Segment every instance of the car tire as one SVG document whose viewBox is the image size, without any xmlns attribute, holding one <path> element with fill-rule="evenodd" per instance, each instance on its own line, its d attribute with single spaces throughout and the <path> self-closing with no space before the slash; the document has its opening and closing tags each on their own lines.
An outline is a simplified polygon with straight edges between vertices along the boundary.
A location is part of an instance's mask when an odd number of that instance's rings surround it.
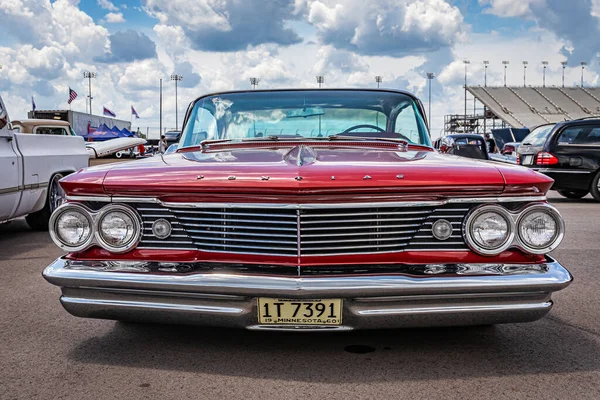
<svg viewBox="0 0 600 400">
<path fill-rule="evenodd" d="M 586 196 L 589 192 L 587 191 L 572 191 L 558 190 L 558 193 L 562 196 L 569 199 L 580 199 Z"/>
<path fill-rule="evenodd" d="M 590 192 L 595 200 L 599 202 L 600 202 L 600 171 L 598 171 L 598 172 L 593 179 L 592 182 L 590 189 Z"/>
<path fill-rule="evenodd" d="M 62 174 L 57 173 L 52 178 L 48 187 L 48 191 L 45 205 L 42 210 L 32 213 L 26 216 L 26 221 L 31 228 L 38 231 L 44 231 L 48 230 L 49 219 L 54 210 L 64 203 L 66 199 L 65 194 L 58 181 L 63 178 Z"/>
</svg>

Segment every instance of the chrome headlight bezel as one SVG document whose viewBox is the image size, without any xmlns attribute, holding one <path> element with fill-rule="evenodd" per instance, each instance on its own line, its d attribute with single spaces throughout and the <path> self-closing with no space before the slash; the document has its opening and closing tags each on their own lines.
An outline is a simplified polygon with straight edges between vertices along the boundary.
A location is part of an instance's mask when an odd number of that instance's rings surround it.
<svg viewBox="0 0 600 400">
<path fill-rule="evenodd" d="M 489 256 L 497 255 L 510 248 L 514 248 L 519 249 L 530 254 L 541 255 L 545 254 L 557 248 L 564 238 L 565 228 L 564 220 L 556 208 L 547 203 L 531 203 L 518 210 L 512 211 L 507 209 L 499 205 L 482 205 L 471 210 L 467 216 L 463 225 L 463 236 L 469 248 L 480 255 Z M 508 221 L 510 233 L 507 240 L 499 247 L 492 250 L 481 247 L 474 241 L 471 235 L 471 227 L 474 219 L 478 216 L 489 211 L 496 212 L 502 215 Z M 557 233 L 552 242 L 547 246 L 543 247 L 536 247 L 528 245 L 520 236 L 520 225 L 525 217 L 531 213 L 538 211 L 544 212 L 551 216 L 555 221 L 557 225 Z"/>
<path fill-rule="evenodd" d="M 142 221 L 137 211 L 133 208 L 127 205 L 110 203 L 104 206 L 99 210 L 95 211 L 79 203 L 65 203 L 55 210 L 50 219 L 49 226 L 50 235 L 56 245 L 63 250 L 69 252 L 81 252 L 95 245 L 112 253 L 124 253 L 130 251 L 138 245 L 142 235 Z M 134 236 L 123 246 L 118 247 L 110 244 L 105 241 L 100 233 L 100 225 L 104 216 L 113 211 L 117 211 L 125 213 L 130 217 L 134 224 L 133 228 Z M 84 243 L 78 246 L 69 246 L 62 241 L 56 231 L 56 224 L 60 216 L 65 212 L 72 210 L 80 213 L 87 219 L 90 224 L 90 234 Z"/>
<path fill-rule="evenodd" d="M 516 222 L 517 241 L 517 246 L 523 250 L 532 254 L 545 254 L 557 248 L 564 238 L 565 228 L 564 220 L 556 208 L 546 203 L 532 204 L 521 211 Z M 551 242 L 547 245 L 543 247 L 537 247 L 529 244 L 521 237 L 520 228 L 524 218 L 534 212 L 541 212 L 546 214 L 553 218 L 556 223 L 557 232 Z"/>
<path fill-rule="evenodd" d="M 142 223 L 138 213 L 130 206 L 119 204 L 111 204 L 106 206 L 105 206 L 98 211 L 95 216 L 95 230 L 94 234 L 96 242 L 99 245 L 103 248 L 113 253 L 123 253 L 128 251 L 137 246 L 141 238 L 141 227 Z M 112 212 L 120 212 L 127 215 L 133 221 L 133 235 L 131 239 L 122 246 L 115 246 L 107 242 L 105 238 L 102 235 L 101 225 L 105 216 Z"/>
<path fill-rule="evenodd" d="M 94 240 L 95 222 L 94 224 L 93 212 L 85 206 L 75 203 L 65 203 L 57 208 L 52 214 L 49 221 L 49 231 L 51 238 L 58 247 L 65 251 L 72 252 L 78 252 L 87 249 L 93 244 Z M 78 212 L 86 218 L 90 227 L 90 233 L 87 239 L 78 246 L 72 246 L 66 243 L 62 240 L 57 232 L 57 224 L 61 216 L 65 213 L 70 211 Z"/>
<path fill-rule="evenodd" d="M 483 205 L 476 208 L 469 213 L 463 226 L 463 235 L 468 246 L 475 252 L 486 256 L 499 254 L 506 250 L 513 245 L 515 234 L 515 223 L 514 218 L 506 208 L 498 205 Z M 497 214 L 507 221 L 508 235 L 499 247 L 488 248 L 479 245 L 473 237 L 472 225 L 475 219 L 481 215 L 488 212 Z"/>
</svg>

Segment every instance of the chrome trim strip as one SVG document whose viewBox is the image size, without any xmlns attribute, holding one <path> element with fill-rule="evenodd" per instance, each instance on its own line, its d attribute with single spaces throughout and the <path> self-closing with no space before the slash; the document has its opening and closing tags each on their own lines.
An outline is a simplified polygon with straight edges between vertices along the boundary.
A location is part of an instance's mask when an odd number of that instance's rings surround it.
<svg viewBox="0 0 600 400">
<path fill-rule="evenodd" d="M 398 201 L 367 203 L 354 202 L 350 203 L 325 203 L 289 204 L 267 203 L 214 203 L 210 202 L 202 203 L 188 203 L 164 202 L 156 198 L 142 197 L 83 196 L 67 196 L 67 200 L 74 201 L 117 202 L 131 202 L 160 204 L 166 207 L 195 208 L 263 208 L 286 209 L 325 209 L 377 207 L 411 207 L 442 206 L 448 204 L 484 203 L 523 202 L 546 201 L 546 195 L 538 196 L 522 196 L 500 197 L 460 198 L 455 198 L 433 201 L 406 202 Z"/>
<path fill-rule="evenodd" d="M 168 310 L 189 311 L 213 314 L 241 314 L 245 311 L 240 308 L 225 307 L 221 306 L 188 305 L 173 303 L 147 302 L 139 301 L 133 301 L 129 300 L 125 301 L 104 299 L 88 299 L 64 296 L 62 296 L 60 301 L 64 304 L 93 305 L 99 305 L 107 307 L 118 308 L 134 309 L 138 308 L 143 309 Z"/>
<path fill-rule="evenodd" d="M 538 172 L 543 173 L 563 173 L 570 174 L 568 173 L 577 174 L 591 174 L 595 172 L 596 171 L 590 170 L 568 170 L 562 169 L 542 168 L 537 169 L 533 168 Z"/>
<path fill-rule="evenodd" d="M 478 312 L 485 311 L 503 311 L 507 312 L 520 310 L 537 309 L 547 309 L 552 307 L 552 301 L 547 301 L 545 302 L 526 304 L 510 304 L 488 305 L 472 305 L 460 306 L 452 305 L 448 306 L 426 307 L 386 308 L 376 309 L 359 310 L 356 312 L 360 315 L 370 316 L 375 315 L 385 315 L 422 314 L 433 313 L 437 314 L 444 313 Z"/>
</svg>

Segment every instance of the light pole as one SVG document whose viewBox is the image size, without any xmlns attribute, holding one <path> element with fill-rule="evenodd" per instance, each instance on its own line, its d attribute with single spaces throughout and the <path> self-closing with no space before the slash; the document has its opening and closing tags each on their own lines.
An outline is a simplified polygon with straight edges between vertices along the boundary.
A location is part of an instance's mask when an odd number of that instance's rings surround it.
<svg viewBox="0 0 600 400">
<path fill-rule="evenodd" d="M 564 89 L 565 79 L 565 70 L 568 63 L 566 61 L 562 61 L 564 62 L 561 62 L 562 66 L 562 86 Z"/>
<path fill-rule="evenodd" d="M 546 79 L 546 71 L 547 65 L 550 63 L 547 61 L 542 61 L 543 69 L 543 87 L 545 87 Z"/>
<path fill-rule="evenodd" d="M 582 62 L 580 63 L 581 67 L 581 86 L 583 89 L 584 81 L 584 71 L 585 67 L 587 64 L 586 62 Z"/>
<path fill-rule="evenodd" d="M 318 83 L 318 87 L 321 88 L 323 83 L 324 83 L 324 76 L 316 76 L 316 82 Z"/>
<path fill-rule="evenodd" d="M 92 99 L 93 99 L 92 95 L 92 91 L 91 80 L 97 76 L 96 72 L 87 71 L 83 71 L 84 78 L 88 79 L 89 85 L 89 95 L 88 93 L 89 101 L 89 114 L 91 117 L 92 113 Z"/>
<path fill-rule="evenodd" d="M 176 74 L 172 74 L 170 78 L 173 81 L 175 81 L 175 88 L 176 112 L 176 127 L 175 129 L 177 132 L 178 128 L 178 92 L 177 94 L 178 81 L 182 81 L 184 76 Z"/>
<path fill-rule="evenodd" d="M 429 92 L 428 108 L 429 122 L 429 128 L 431 131 L 431 122 L 432 124 L 431 118 L 432 120 L 431 113 L 431 90 L 432 80 L 435 76 L 435 74 L 433 73 L 428 72 L 426 75 L 428 80 Z"/>
<path fill-rule="evenodd" d="M 465 59 L 463 62 L 465 67 L 465 71 L 464 80 L 465 80 L 464 87 L 464 122 L 466 125 L 467 115 L 467 68 L 469 63 L 470 65 L 470 61 Z"/>
<path fill-rule="evenodd" d="M 159 112 L 159 139 L 162 139 L 162 133 L 163 135 L 162 128 L 162 78 L 160 78 L 160 89 Z"/>
<path fill-rule="evenodd" d="M 528 61 L 522 61 L 524 69 L 524 73 L 523 78 L 524 76 L 524 87 L 526 87 L 526 71 L 528 63 Z"/>
<path fill-rule="evenodd" d="M 250 79 L 249 77 L 249 81 L 253 89 L 256 89 L 256 85 L 257 87 L 260 81 L 260 78 L 255 77 L 251 77 Z"/>
<path fill-rule="evenodd" d="M 375 81 L 377 84 L 377 88 L 379 88 L 381 83 L 382 83 L 382 76 L 375 76 Z"/>
<path fill-rule="evenodd" d="M 487 70 L 489 63 L 489 61 L 483 61 L 484 67 L 484 87 L 487 87 Z"/>
<path fill-rule="evenodd" d="M 509 61 L 502 61 L 502 63 L 504 66 L 504 84 L 505 88 L 507 86 L 506 82 L 507 66 L 509 65 Z"/>
</svg>

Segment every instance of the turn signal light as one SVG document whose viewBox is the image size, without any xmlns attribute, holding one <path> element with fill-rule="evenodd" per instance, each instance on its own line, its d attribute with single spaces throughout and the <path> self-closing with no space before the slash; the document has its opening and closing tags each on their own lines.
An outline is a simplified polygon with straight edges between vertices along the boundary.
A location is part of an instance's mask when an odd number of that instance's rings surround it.
<svg viewBox="0 0 600 400">
<path fill-rule="evenodd" d="M 554 165 L 559 163 L 559 161 L 557 157 L 552 154 L 545 152 L 541 152 L 537 154 L 536 163 L 538 165 Z"/>
<path fill-rule="evenodd" d="M 516 164 L 519 165 L 521 164 L 521 157 L 518 155 L 516 158 Z"/>
</svg>

